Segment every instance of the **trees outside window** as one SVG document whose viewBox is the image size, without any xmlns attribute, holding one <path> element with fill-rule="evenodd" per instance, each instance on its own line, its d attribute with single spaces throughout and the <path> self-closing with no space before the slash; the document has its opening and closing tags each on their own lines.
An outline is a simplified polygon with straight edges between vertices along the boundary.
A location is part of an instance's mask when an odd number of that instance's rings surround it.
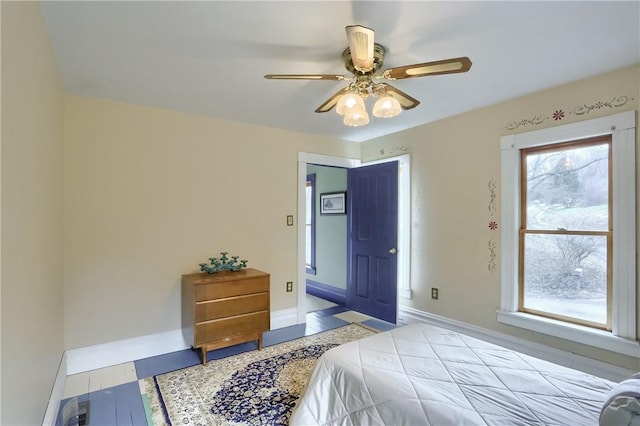
<svg viewBox="0 0 640 426">
<path fill-rule="evenodd" d="M 611 306 L 610 240 L 613 234 L 611 227 L 610 178 L 610 161 L 611 135 L 603 137 L 521 150 L 522 171 L 521 178 L 522 197 L 520 243 L 520 287 L 521 291 L 520 310 L 604 329 L 611 329 Z"/>
</svg>

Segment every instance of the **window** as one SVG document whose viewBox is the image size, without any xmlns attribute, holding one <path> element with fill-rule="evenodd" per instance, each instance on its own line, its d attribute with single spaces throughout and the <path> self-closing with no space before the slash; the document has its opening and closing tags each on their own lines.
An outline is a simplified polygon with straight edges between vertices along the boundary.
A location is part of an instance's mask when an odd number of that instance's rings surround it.
<svg viewBox="0 0 640 426">
<path fill-rule="evenodd" d="M 635 207 L 635 115 L 633 111 L 578 123 L 509 136 L 501 138 L 502 162 L 502 256 L 501 305 L 497 321 L 633 356 L 639 354 L 636 340 Z"/>
<path fill-rule="evenodd" d="M 314 275 L 316 274 L 315 258 L 315 218 L 316 214 L 315 207 L 315 174 L 307 174 L 306 189 L 306 215 L 305 222 L 306 226 L 305 233 L 306 231 L 305 239 L 306 243 L 305 254 L 305 259 L 306 273 Z"/>
<path fill-rule="evenodd" d="M 609 179 L 611 135 L 591 139 L 524 149 L 521 150 L 521 192 L 519 254 L 519 311 L 602 329 L 611 330 L 611 267 L 611 244 L 613 233 L 611 229 L 610 177 Z"/>
</svg>

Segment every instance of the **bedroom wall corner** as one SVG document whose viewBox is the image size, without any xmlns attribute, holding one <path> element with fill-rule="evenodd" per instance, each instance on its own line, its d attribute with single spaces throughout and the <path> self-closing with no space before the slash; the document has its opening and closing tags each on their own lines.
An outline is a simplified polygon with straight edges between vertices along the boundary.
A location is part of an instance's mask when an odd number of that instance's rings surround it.
<svg viewBox="0 0 640 426">
<path fill-rule="evenodd" d="M 197 272 L 199 263 L 224 251 L 248 260 L 248 266 L 271 273 L 271 311 L 278 311 L 295 308 L 297 304 L 297 227 L 287 226 L 286 216 L 292 214 L 297 222 L 297 154 L 302 151 L 353 158 L 360 155 L 359 144 L 156 108 L 70 95 L 65 98 L 65 296 L 69 302 L 65 315 L 65 349 L 69 350 L 174 330 L 180 327 L 180 274 Z M 294 292 L 286 292 L 286 281 L 294 281 Z"/>
<path fill-rule="evenodd" d="M 1 345 L 1 424 L 41 424 L 54 389 L 63 350 L 64 328 L 62 227 L 63 121 L 63 94 L 56 64 L 41 14 L 39 2 L 1 2 L 1 59 L 2 63 L 1 136 L 1 243 Z"/>
<path fill-rule="evenodd" d="M 60 404 L 64 397 L 64 393 L 66 382 L 66 378 L 68 374 L 67 365 L 67 357 L 66 352 L 63 352 L 53 386 L 49 399 L 42 423 L 43 426 L 51 426 L 56 425 L 56 423 L 60 409 Z"/>
</svg>

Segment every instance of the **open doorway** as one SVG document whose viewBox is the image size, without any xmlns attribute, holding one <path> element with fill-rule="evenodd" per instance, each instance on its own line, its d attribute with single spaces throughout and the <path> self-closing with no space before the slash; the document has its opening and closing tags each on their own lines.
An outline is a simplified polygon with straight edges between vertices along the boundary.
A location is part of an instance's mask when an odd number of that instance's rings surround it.
<svg viewBox="0 0 640 426">
<path fill-rule="evenodd" d="M 346 199 L 348 182 L 347 178 L 349 169 L 341 167 L 327 166 L 307 163 L 306 212 L 305 221 L 306 228 L 305 239 L 305 247 L 306 293 L 339 305 L 346 305 L 347 294 L 348 264 L 347 247 L 348 227 L 346 205 Z"/>
<path fill-rule="evenodd" d="M 398 240 L 397 292 L 399 297 L 410 298 L 411 294 L 409 278 L 410 264 L 410 162 L 409 155 L 389 158 L 367 163 L 366 166 L 370 165 L 394 161 L 398 161 Z M 298 218 L 306 218 L 307 165 L 312 164 L 350 169 L 361 166 L 360 160 L 306 153 L 299 153 L 298 164 Z M 301 324 L 306 321 L 306 269 L 305 265 L 306 253 L 306 225 L 304 220 L 298 220 L 298 266 L 297 323 Z"/>
</svg>

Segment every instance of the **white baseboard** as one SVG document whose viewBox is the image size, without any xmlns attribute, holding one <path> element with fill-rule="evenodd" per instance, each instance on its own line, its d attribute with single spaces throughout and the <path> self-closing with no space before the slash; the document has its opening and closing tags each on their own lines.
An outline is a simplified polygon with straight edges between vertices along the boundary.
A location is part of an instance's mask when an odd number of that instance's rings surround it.
<svg viewBox="0 0 640 426">
<path fill-rule="evenodd" d="M 140 359 L 185 349 L 189 347 L 182 335 L 181 329 L 179 329 L 166 332 L 126 339 L 67 351 L 67 370 L 70 375 L 124 363 Z"/>
<path fill-rule="evenodd" d="M 456 331 L 498 345 L 529 355 L 613 381 L 618 382 L 631 376 L 635 371 L 601 361 L 579 355 L 566 351 L 505 334 L 472 325 L 411 308 L 401 306 L 399 310 L 399 323 L 424 322 Z"/>
<path fill-rule="evenodd" d="M 56 377 L 42 423 L 43 426 L 55 426 L 61 402 L 63 398 L 67 375 L 67 365 L 66 352 L 63 352 Z"/>
<path fill-rule="evenodd" d="M 70 375 L 115 365 L 186 349 L 190 347 L 183 338 L 181 329 L 132 338 L 70 350 L 66 350 L 66 373 Z M 271 312 L 271 330 L 297 324 L 297 308 L 283 310 Z"/>
<path fill-rule="evenodd" d="M 297 315 L 299 309 L 295 308 L 288 309 L 271 312 L 271 330 L 282 328 L 293 325 L 297 325 Z"/>
</svg>

